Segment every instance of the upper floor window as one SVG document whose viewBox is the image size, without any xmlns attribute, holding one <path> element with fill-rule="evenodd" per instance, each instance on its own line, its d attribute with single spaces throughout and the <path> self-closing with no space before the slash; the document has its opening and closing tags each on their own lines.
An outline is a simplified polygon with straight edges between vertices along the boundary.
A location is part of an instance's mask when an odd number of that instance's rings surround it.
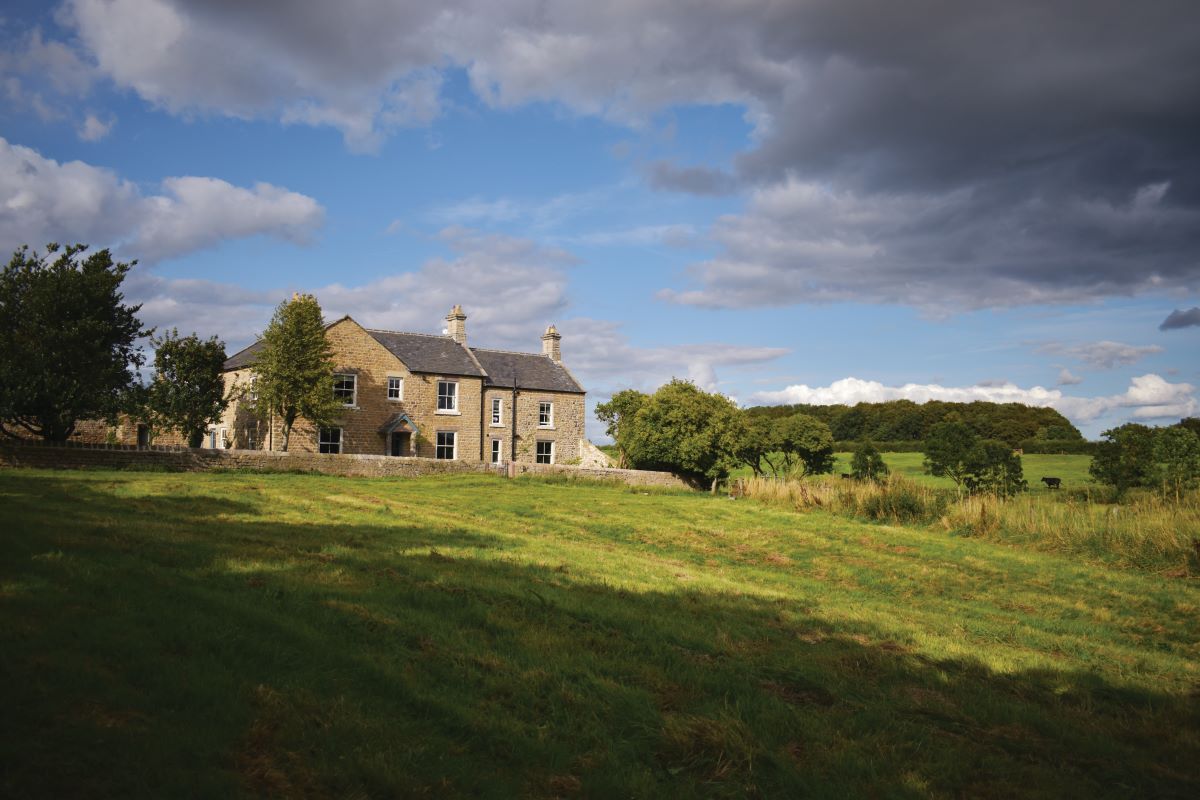
<svg viewBox="0 0 1200 800">
<path fill-rule="evenodd" d="M 247 396 L 248 405 L 252 408 L 256 406 L 258 399 L 258 378 L 255 374 L 250 380 Z"/>
<path fill-rule="evenodd" d="M 342 428 L 320 428 L 318 431 L 318 449 L 320 453 L 329 454 L 340 454 L 342 451 Z"/>
<path fill-rule="evenodd" d="M 502 412 L 503 402 L 502 398 L 497 397 L 491 399 L 491 425 L 496 426 L 500 426 L 503 424 L 502 417 Z"/>
<path fill-rule="evenodd" d="M 403 378 L 399 377 L 389 376 L 387 380 L 387 398 L 390 400 L 403 400 Z"/>
<path fill-rule="evenodd" d="M 539 427 L 553 427 L 553 402 L 539 402 L 539 408 L 538 423 Z"/>
<path fill-rule="evenodd" d="M 457 394 L 458 383 L 453 381 L 438 381 L 437 410 L 447 412 L 454 412 L 458 411 L 458 392 Z"/>
<path fill-rule="evenodd" d="M 333 389 L 334 397 L 340 401 L 344 406 L 356 406 L 356 374 L 351 374 L 335 373 L 334 378 Z"/>
</svg>

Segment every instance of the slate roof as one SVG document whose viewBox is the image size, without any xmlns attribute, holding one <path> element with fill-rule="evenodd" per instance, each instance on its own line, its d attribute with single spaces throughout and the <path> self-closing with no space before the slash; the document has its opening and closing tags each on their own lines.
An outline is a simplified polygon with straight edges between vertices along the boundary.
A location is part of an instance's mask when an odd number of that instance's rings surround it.
<svg viewBox="0 0 1200 800">
<path fill-rule="evenodd" d="M 447 336 L 394 332 L 367 329 L 368 333 L 383 346 L 399 358 L 411 371 L 429 373 L 479 377 L 484 377 L 485 373 L 463 347 Z"/>
<path fill-rule="evenodd" d="M 466 349 L 447 336 L 366 329 L 368 334 L 415 372 L 476 377 L 483 377 L 487 386 L 511 388 L 514 375 L 519 389 L 580 393 L 585 391 L 564 367 L 544 355 L 475 348 Z M 262 346 L 261 341 L 248 346 L 226 360 L 224 369 L 228 371 L 245 368 L 253 363 Z"/>
<path fill-rule="evenodd" d="M 581 393 L 585 391 L 563 366 L 544 355 L 475 348 L 470 348 L 487 373 L 486 386 L 512 388 L 514 375 L 517 383 L 517 388 L 560 392 Z"/>
</svg>

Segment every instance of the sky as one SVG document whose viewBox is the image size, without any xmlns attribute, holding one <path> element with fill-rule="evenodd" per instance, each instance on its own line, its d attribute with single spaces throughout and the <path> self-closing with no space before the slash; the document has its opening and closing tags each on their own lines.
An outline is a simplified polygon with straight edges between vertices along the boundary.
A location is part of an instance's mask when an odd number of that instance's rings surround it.
<svg viewBox="0 0 1200 800">
<path fill-rule="evenodd" d="M 1128 420 L 1164 425 L 1200 412 L 1200 18 L 1193 0 L 1012 0 L 1003 4 L 938 0 L 695 0 L 691 2 L 495 0 L 293 2 L 220 0 L 9 0 L 0 11 L 0 250 L 77 240 L 137 262 L 124 287 L 146 324 L 221 337 L 231 354 L 261 334 L 275 306 L 296 291 L 315 293 L 329 319 L 349 314 L 368 327 L 438 333 L 452 304 L 464 305 L 471 345 L 538 352 L 546 325 L 560 329 L 564 360 L 597 402 L 624 388 L 650 390 L 676 376 L 749 405 L 923 399 L 1014 401 L 1056 407 L 1091 437 Z"/>
</svg>

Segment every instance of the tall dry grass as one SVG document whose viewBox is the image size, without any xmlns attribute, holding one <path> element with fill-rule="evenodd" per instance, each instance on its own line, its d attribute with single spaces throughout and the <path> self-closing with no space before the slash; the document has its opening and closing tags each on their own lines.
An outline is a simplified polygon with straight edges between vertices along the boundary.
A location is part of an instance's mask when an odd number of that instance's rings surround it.
<svg viewBox="0 0 1200 800">
<path fill-rule="evenodd" d="M 1149 491 L 1129 497 L 1123 504 L 1104 502 L 1111 498 L 1108 492 L 1087 493 L 1024 494 L 1008 500 L 989 495 L 959 495 L 952 490 L 929 487 L 895 475 L 887 481 L 876 483 L 823 478 L 804 480 L 741 479 L 734 490 L 759 501 L 800 511 L 819 509 L 857 518 L 905 524 L 927 525 L 954 534 L 1012 542 L 1043 550 L 1079 554 L 1109 563 L 1183 576 L 1200 574 L 1200 492 L 1194 491 L 1166 495 Z"/>
</svg>

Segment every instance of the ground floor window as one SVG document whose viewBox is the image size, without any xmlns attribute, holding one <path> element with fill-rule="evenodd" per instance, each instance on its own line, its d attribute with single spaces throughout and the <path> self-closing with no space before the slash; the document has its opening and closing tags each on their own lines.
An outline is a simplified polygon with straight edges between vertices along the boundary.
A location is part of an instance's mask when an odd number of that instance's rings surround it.
<svg viewBox="0 0 1200 800">
<path fill-rule="evenodd" d="M 456 432 L 440 431 L 436 435 L 436 442 L 435 455 L 436 459 L 453 460 L 456 458 Z"/>
<path fill-rule="evenodd" d="M 536 463 L 543 464 L 554 464 L 554 441 L 536 441 Z"/>
<path fill-rule="evenodd" d="M 259 446 L 258 435 L 258 430 L 254 427 L 246 427 L 245 448 L 251 450 L 257 450 Z"/>
<path fill-rule="evenodd" d="M 491 439 L 491 455 L 490 462 L 493 464 L 498 464 L 502 463 L 502 442 L 498 439 Z"/>
<path fill-rule="evenodd" d="M 320 428 L 318 432 L 318 448 L 320 453 L 327 454 L 340 454 L 342 451 L 342 429 L 338 428 Z"/>
</svg>

